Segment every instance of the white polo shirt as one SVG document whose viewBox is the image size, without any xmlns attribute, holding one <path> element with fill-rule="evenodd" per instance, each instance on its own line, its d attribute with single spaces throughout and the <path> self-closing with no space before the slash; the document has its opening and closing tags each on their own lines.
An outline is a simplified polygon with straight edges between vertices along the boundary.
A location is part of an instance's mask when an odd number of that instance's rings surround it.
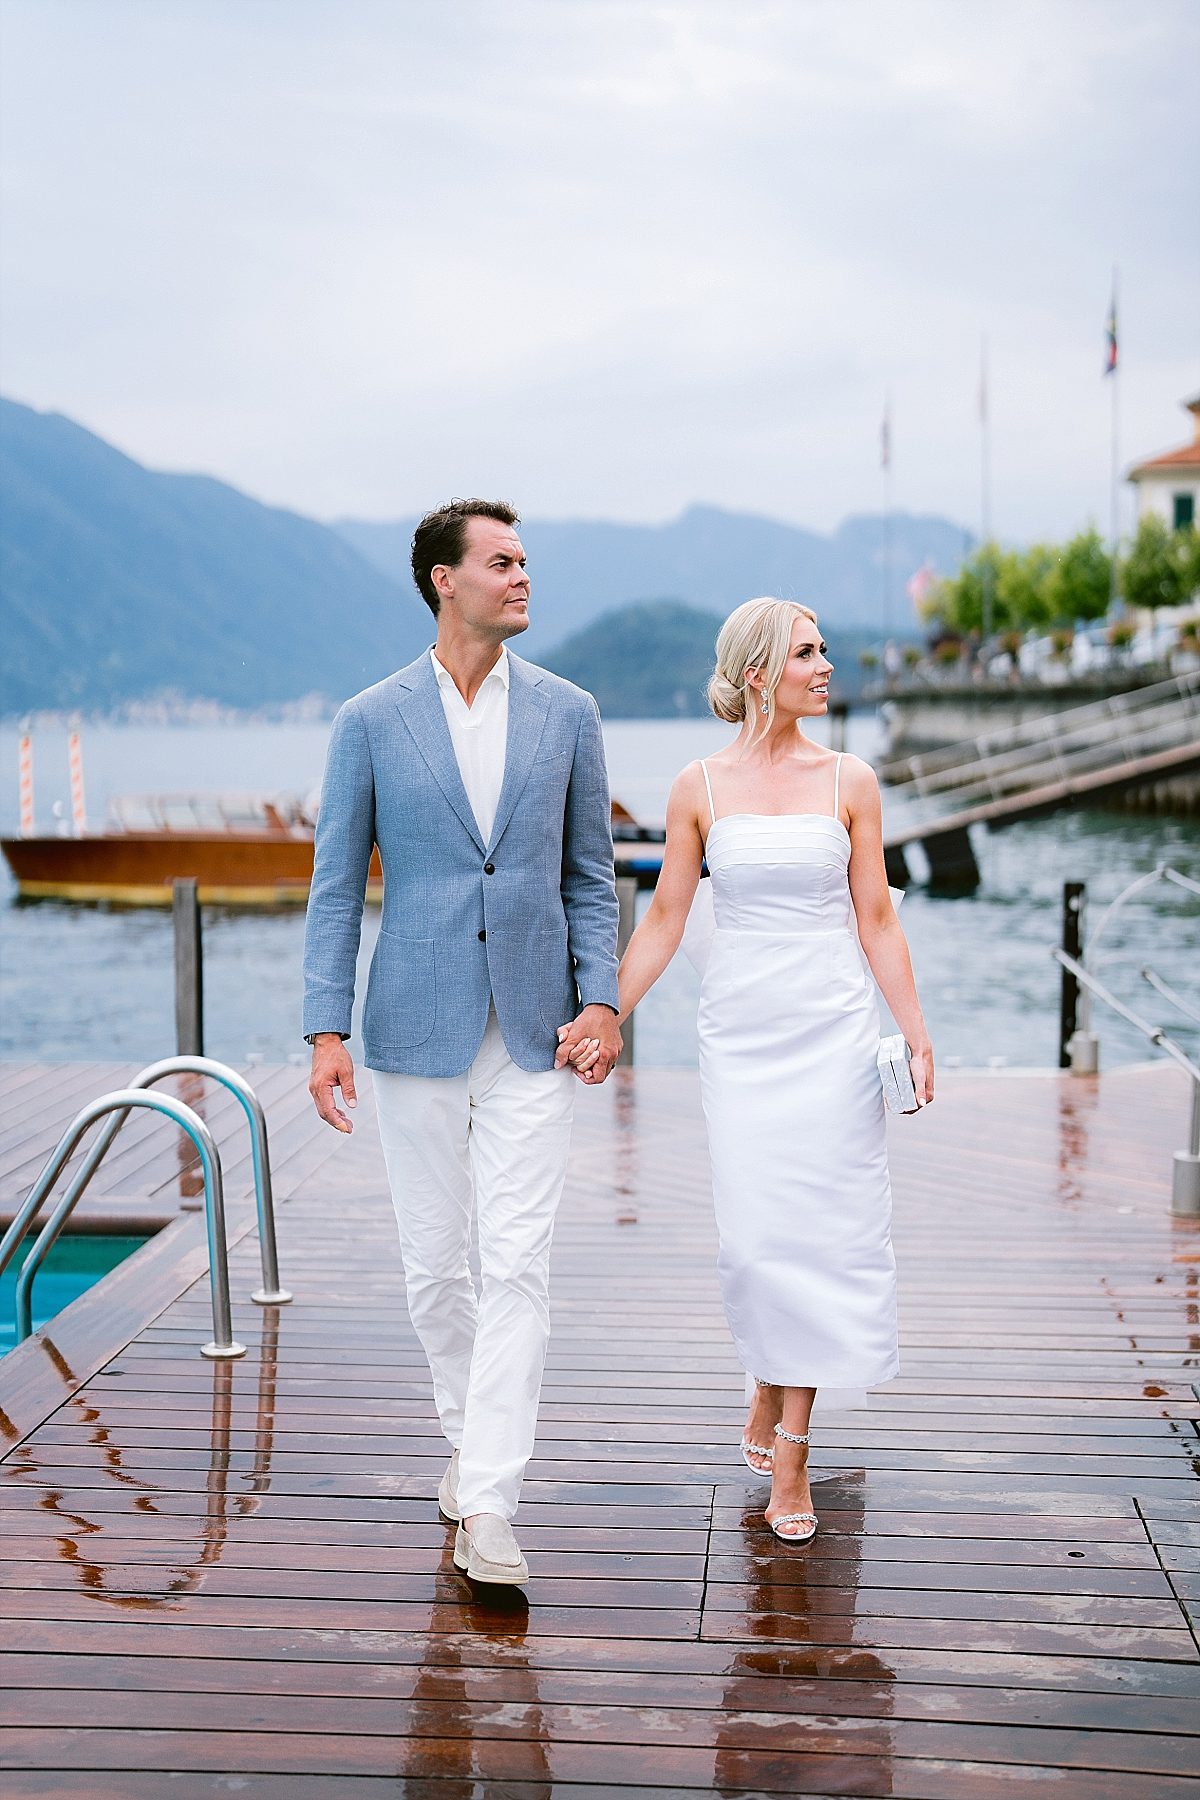
<svg viewBox="0 0 1200 1800">
<path fill-rule="evenodd" d="M 494 825 L 505 767 L 509 697 L 510 666 L 507 650 L 502 646 L 499 658 L 482 683 L 472 705 L 468 707 L 451 676 L 432 648 L 430 653 L 444 711 L 461 777 L 483 842 L 489 844 Z"/>
</svg>

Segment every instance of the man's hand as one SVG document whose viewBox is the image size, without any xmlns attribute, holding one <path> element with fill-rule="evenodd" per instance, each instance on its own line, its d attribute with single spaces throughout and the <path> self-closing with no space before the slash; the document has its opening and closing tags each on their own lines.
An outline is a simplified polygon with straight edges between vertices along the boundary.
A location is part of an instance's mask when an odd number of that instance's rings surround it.
<svg viewBox="0 0 1200 1800">
<path fill-rule="evenodd" d="M 321 1118 L 338 1131 L 352 1133 L 353 1127 L 350 1118 L 337 1107 L 334 1096 L 335 1090 L 340 1088 L 343 1099 L 351 1109 L 357 1104 L 352 1058 L 337 1033 L 322 1033 L 315 1036 L 309 1086 L 309 1090 Z"/>
<path fill-rule="evenodd" d="M 560 1069 L 569 1063 L 579 1079 L 590 1085 L 598 1085 L 603 1082 L 620 1055 L 622 1040 L 616 1015 L 611 1008 L 601 1004 L 593 1004 L 583 1008 L 572 1023 L 558 1028 L 559 1045 L 554 1066 Z"/>
</svg>

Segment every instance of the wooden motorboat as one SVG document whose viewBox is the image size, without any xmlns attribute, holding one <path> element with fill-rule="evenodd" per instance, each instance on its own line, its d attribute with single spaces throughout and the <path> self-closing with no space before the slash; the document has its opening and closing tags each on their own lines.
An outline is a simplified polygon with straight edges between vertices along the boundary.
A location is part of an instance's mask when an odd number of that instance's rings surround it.
<svg viewBox="0 0 1200 1800">
<path fill-rule="evenodd" d="M 313 871 L 314 821 L 294 796 L 163 794 L 119 797 L 112 802 L 109 821 L 100 833 L 77 835 L 35 835 L 3 838 L 0 845 L 23 899 L 128 906 L 170 906 L 174 879 L 190 877 L 197 880 L 201 903 L 272 908 L 305 905 Z M 373 860 L 368 898 L 378 903 L 383 890 L 377 852 Z"/>
<path fill-rule="evenodd" d="M 91 835 L 21 835 L 0 839 L 0 848 L 15 878 L 20 899 L 120 906 L 170 906 L 174 879 L 195 878 L 201 904 L 273 909 L 306 904 L 312 877 L 315 818 L 295 796 L 162 794 L 114 799 L 105 830 Z M 660 843 L 663 833 L 643 830 L 619 802 L 613 802 L 613 827 L 622 863 L 639 876 L 651 865 L 630 860 L 626 845 Z M 381 903 L 382 873 L 377 849 L 371 858 L 367 903 Z"/>
</svg>

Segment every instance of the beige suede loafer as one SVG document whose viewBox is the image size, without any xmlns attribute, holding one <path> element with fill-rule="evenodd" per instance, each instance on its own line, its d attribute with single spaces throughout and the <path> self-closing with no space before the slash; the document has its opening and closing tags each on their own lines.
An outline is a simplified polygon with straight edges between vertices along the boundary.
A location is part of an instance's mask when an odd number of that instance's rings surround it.
<svg viewBox="0 0 1200 1800">
<path fill-rule="evenodd" d="M 528 1581 L 529 1571 L 509 1523 L 499 1515 L 482 1514 L 477 1516 L 470 1531 L 461 1524 L 456 1534 L 453 1558 L 455 1565 L 472 1579 L 481 1583 L 519 1585 Z"/>
<path fill-rule="evenodd" d="M 457 1523 L 461 1518 L 457 1495 L 458 1485 L 459 1450 L 455 1448 L 439 1485 L 438 1494 L 438 1502 L 440 1511 L 443 1516 Z"/>
</svg>

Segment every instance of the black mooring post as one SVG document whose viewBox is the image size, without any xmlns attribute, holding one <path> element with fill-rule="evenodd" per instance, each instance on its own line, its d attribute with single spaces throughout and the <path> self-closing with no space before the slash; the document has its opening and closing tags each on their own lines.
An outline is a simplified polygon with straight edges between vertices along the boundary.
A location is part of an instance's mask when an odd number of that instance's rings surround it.
<svg viewBox="0 0 1200 1800">
<path fill-rule="evenodd" d="M 1083 938 L 1083 920 L 1086 892 L 1086 883 L 1069 881 L 1063 885 L 1062 935 L 1062 950 L 1077 961 L 1081 958 Z M 1059 1067 L 1067 1070 L 1072 1065 L 1068 1047 L 1078 1025 L 1079 982 L 1071 971 L 1062 966 L 1061 977 L 1059 1046 Z"/>
<path fill-rule="evenodd" d="M 203 1055 L 203 975 L 201 923 L 197 880 L 182 877 L 172 882 L 174 941 L 176 1048 L 179 1055 Z"/>
</svg>

